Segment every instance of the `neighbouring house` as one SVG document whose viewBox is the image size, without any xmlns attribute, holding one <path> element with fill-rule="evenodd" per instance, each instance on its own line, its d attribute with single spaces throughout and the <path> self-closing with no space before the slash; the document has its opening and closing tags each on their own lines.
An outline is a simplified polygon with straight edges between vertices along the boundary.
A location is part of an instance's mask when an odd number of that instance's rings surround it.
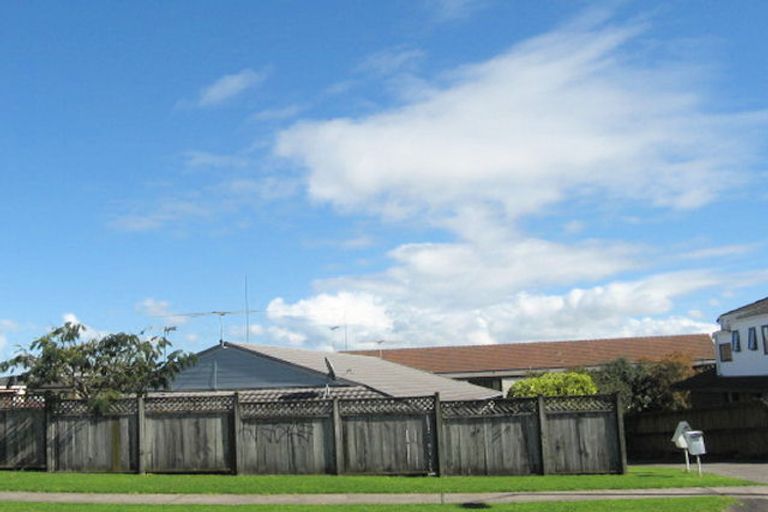
<svg viewBox="0 0 768 512">
<path fill-rule="evenodd" d="M 714 405 L 758 398 L 768 398 L 768 297 L 722 314 L 716 319 L 721 328 L 712 335 L 715 342 L 716 367 L 692 377 L 681 383 L 677 387 L 691 391 L 692 396 L 698 396 L 698 405 Z"/>
<path fill-rule="evenodd" d="M 171 390 L 175 392 L 228 391 L 247 390 L 252 398 L 265 401 L 296 399 L 410 397 L 440 394 L 442 400 L 477 400 L 498 397 L 500 392 L 483 387 L 450 379 L 374 357 L 262 345 L 223 342 L 197 354 L 197 364 L 184 370 L 172 381 Z"/>
<path fill-rule="evenodd" d="M 490 345 L 450 346 L 354 351 L 349 353 L 369 356 L 430 372 L 442 376 L 483 386 L 506 393 L 512 384 L 532 372 L 551 371 L 563 371 L 575 368 L 596 368 L 618 358 L 625 358 L 631 362 L 656 361 L 673 356 L 680 356 L 691 361 L 694 369 L 701 370 L 714 364 L 712 338 L 707 334 L 681 335 L 564 341 L 511 343 Z"/>
<path fill-rule="evenodd" d="M 25 393 L 26 387 L 23 385 L 18 383 L 16 377 L 10 376 L 6 376 L 4 377 L 0 377 L 0 395 L 16 395 Z"/>
</svg>

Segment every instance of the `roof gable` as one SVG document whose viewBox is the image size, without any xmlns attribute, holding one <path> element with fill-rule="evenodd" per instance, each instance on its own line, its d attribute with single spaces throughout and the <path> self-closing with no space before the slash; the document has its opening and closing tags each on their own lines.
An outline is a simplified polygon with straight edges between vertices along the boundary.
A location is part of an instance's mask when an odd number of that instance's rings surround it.
<svg viewBox="0 0 768 512">
<path fill-rule="evenodd" d="M 171 384 L 171 389 L 175 391 L 290 388 L 323 387 L 327 385 L 336 386 L 348 385 L 348 381 L 342 380 L 332 381 L 327 375 L 310 369 L 274 359 L 252 351 L 245 350 L 234 345 L 225 344 L 221 346 L 215 346 L 198 354 L 197 363 L 179 373 Z"/>
<path fill-rule="evenodd" d="M 325 362 L 326 358 L 331 362 L 338 378 L 361 385 L 378 392 L 394 397 L 424 396 L 440 392 L 443 400 L 467 400 L 497 397 L 500 392 L 464 382 L 456 381 L 435 375 L 409 367 L 372 357 L 342 353 L 326 353 L 309 350 L 261 345 L 229 344 L 318 372 L 324 374 L 327 370 Z"/>
</svg>

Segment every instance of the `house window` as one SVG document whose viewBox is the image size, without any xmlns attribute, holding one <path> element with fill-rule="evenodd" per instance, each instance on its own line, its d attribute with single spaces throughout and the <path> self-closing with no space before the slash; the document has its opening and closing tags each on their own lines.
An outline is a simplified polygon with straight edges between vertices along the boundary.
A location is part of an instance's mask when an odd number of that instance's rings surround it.
<svg viewBox="0 0 768 512">
<path fill-rule="evenodd" d="M 764 350 L 764 354 L 768 355 L 768 325 L 763 325 L 761 328 L 762 332 L 763 344 Z"/>
<path fill-rule="evenodd" d="M 723 343 L 719 345 L 720 358 L 721 362 L 727 362 L 732 361 L 732 354 L 731 345 L 727 343 Z"/>
<path fill-rule="evenodd" d="M 756 351 L 758 348 L 757 336 L 756 327 L 750 327 L 748 330 L 748 350 Z"/>
<path fill-rule="evenodd" d="M 733 352 L 741 352 L 740 333 L 738 330 L 736 330 L 732 332 L 732 338 L 731 343 Z"/>
</svg>

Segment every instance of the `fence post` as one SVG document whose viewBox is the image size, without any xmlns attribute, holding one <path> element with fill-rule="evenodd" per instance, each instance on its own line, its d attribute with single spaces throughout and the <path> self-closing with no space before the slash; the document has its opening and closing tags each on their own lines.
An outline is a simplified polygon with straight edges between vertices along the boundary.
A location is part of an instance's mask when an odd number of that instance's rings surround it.
<svg viewBox="0 0 768 512">
<path fill-rule="evenodd" d="M 45 449 L 46 471 L 49 472 L 53 472 L 56 470 L 55 457 L 55 431 L 56 427 L 55 423 L 55 419 L 52 402 L 46 399 L 45 418 L 45 429 L 46 433 L 45 442 Z"/>
<path fill-rule="evenodd" d="M 241 434 L 242 434 L 240 393 L 235 391 L 234 395 L 232 417 L 231 416 L 232 426 L 231 435 L 232 457 L 232 472 L 236 475 L 242 473 Z"/>
<path fill-rule="evenodd" d="M 332 425 L 334 444 L 334 452 L 335 474 L 340 475 L 344 473 L 343 428 L 338 398 L 333 398 L 332 403 Z"/>
<path fill-rule="evenodd" d="M 137 398 L 137 421 L 136 428 L 137 464 L 137 474 L 143 474 L 146 472 L 145 426 L 145 401 L 143 396 L 139 395 Z"/>
<path fill-rule="evenodd" d="M 438 476 L 445 476 L 446 474 L 444 445 L 443 434 L 443 418 L 441 401 L 439 392 L 436 392 L 434 396 L 434 423 L 435 425 L 433 438 L 435 443 L 435 452 L 437 459 L 436 471 Z"/>
<path fill-rule="evenodd" d="M 544 397 L 538 394 L 537 401 L 538 424 L 539 428 L 540 454 L 541 458 L 541 474 L 546 475 L 551 472 L 549 456 L 550 452 L 549 447 L 548 432 L 546 422 L 546 413 Z"/>
<path fill-rule="evenodd" d="M 614 401 L 616 420 L 617 436 L 619 455 L 619 462 L 620 466 L 619 470 L 621 474 L 625 474 L 627 471 L 627 463 L 626 442 L 624 426 L 623 404 L 619 393 L 617 392 L 614 396 Z"/>
</svg>

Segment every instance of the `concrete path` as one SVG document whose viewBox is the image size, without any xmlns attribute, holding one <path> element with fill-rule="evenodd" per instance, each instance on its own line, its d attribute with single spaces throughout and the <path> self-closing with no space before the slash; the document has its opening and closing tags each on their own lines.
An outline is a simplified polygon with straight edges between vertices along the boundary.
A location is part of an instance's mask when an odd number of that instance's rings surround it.
<svg viewBox="0 0 768 512">
<path fill-rule="evenodd" d="M 364 504 L 431 504 L 500 503 L 555 501 L 575 501 L 621 499 L 673 498 L 705 496 L 730 496 L 743 500 L 768 500 L 768 486 L 752 487 L 733 487 L 629 490 L 605 490 L 570 492 L 505 493 L 441 494 L 306 494 L 284 495 L 237 495 L 105 494 L 12 492 L 0 492 L 0 501 L 71 503 L 182 505 L 237 505 L 260 504 L 304 504 L 319 505 Z"/>
</svg>

